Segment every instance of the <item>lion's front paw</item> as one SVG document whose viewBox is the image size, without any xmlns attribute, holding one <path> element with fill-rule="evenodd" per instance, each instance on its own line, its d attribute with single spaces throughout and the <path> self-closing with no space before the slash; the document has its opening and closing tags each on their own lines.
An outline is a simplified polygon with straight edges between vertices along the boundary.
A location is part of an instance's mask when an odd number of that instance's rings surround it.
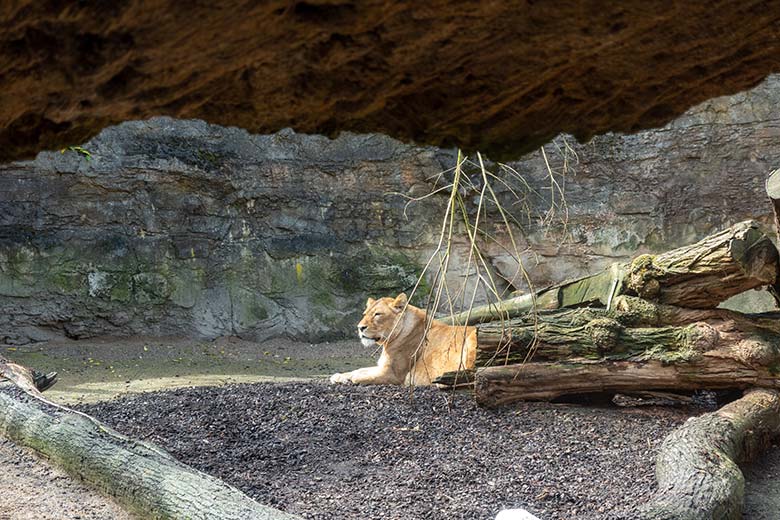
<svg viewBox="0 0 780 520">
<path fill-rule="evenodd" d="M 352 382 L 348 374 L 342 373 L 335 373 L 330 378 L 330 383 L 335 384 L 347 384 Z"/>
</svg>

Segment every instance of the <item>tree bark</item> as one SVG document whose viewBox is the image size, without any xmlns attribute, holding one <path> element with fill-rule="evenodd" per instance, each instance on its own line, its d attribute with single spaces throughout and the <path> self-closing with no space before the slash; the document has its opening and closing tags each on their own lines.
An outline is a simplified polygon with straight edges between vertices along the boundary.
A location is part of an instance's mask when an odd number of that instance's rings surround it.
<svg viewBox="0 0 780 520">
<path fill-rule="evenodd" d="M 744 397 L 725 406 L 718 411 L 690 419 L 666 438 L 656 459 L 656 476 L 658 483 L 658 491 L 637 516 L 638 520 L 658 520 L 741 519 L 744 499 L 744 478 L 737 464 L 749 461 L 767 447 L 772 439 L 780 434 L 780 394 L 775 390 L 755 389 L 746 393 Z"/>
<path fill-rule="evenodd" d="M 760 230 L 756 222 L 746 221 L 706 238 L 695 244 L 657 255 L 641 255 L 631 262 L 626 279 L 624 293 L 665 304 L 691 308 L 713 308 L 730 297 L 753 288 L 774 284 L 778 276 L 778 252 L 771 240 Z"/>
<path fill-rule="evenodd" d="M 759 228 L 756 222 L 746 221 L 710 236 L 692 245 L 683 247 L 658 255 L 641 255 L 628 264 L 615 264 L 601 273 L 549 287 L 530 294 L 483 306 L 443 319 L 446 323 L 471 325 L 494 321 L 503 321 L 520 316 L 534 310 L 540 311 L 585 306 L 610 307 L 613 299 L 622 294 L 637 296 L 655 302 L 689 308 L 714 308 L 730 297 L 745 291 L 762 286 L 771 286 L 778 282 L 780 267 L 777 250 L 771 241 Z"/>
<path fill-rule="evenodd" d="M 219 480 L 180 463 L 163 450 L 147 443 L 136 441 L 120 434 L 91 417 L 47 401 L 34 386 L 31 370 L 0 360 L 0 369 L 5 382 L 0 382 L 0 434 L 15 442 L 33 449 L 60 466 L 71 474 L 88 482 L 101 491 L 117 499 L 119 503 L 142 518 L 225 519 L 291 520 L 298 517 L 261 505 L 234 488 Z"/>
<path fill-rule="evenodd" d="M 645 301 L 635 297 L 618 296 L 611 310 L 596 308 L 566 309 L 529 315 L 504 322 L 493 322 L 480 325 L 477 332 L 476 366 L 481 367 L 534 361 L 649 361 L 654 360 L 670 363 L 680 363 L 700 357 L 703 352 L 721 349 L 738 350 L 749 345 L 754 357 L 759 346 L 767 357 L 762 363 L 769 364 L 774 358 L 776 349 L 773 345 L 780 342 L 780 313 L 746 315 L 723 309 L 687 309 Z"/>
<path fill-rule="evenodd" d="M 669 364 L 659 361 L 637 362 L 623 361 L 601 362 L 596 361 L 538 362 L 485 368 L 476 370 L 475 387 L 475 396 L 478 403 L 487 407 L 495 407 L 519 401 L 548 401 L 567 395 L 576 395 L 594 393 L 629 393 L 633 391 L 678 391 L 744 389 L 756 386 L 770 388 L 780 388 L 780 381 L 777 376 L 775 360 L 771 367 L 749 366 L 734 358 L 724 357 L 719 351 L 705 354 L 702 358 L 690 362 Z"/>
<path fill-rule="evenodd" d="M 34 395 L 40 395 L 40 391 L 35 382 L 35 378 L 32 370 L 17 364 L 11 362 L 0 354 L 0 381 L 5 380 L 9 381 L 18 387 Z"/>
<path fill-rule="evenodd" d="M 612 310 L 594 308 L 566 309 L 517 318 L 504 323 L 483 324 L 478 328 L 477 367 L 474 377 L 476 400 L 485 406 L 496 406 L 520 400 L 551 400 L 565 395 L 600 392 L 689 391 L 700 389 L 743 389 L 753 386 L 780 387 L 780 321 L 777 314 L 746 315 L 722 309 L 686 309 L 644 301 L 636 297 L 620 296 L 615 300 Z M 446 374 L 434 383 L 447 385 L 456 375 Z"/>
</svg>

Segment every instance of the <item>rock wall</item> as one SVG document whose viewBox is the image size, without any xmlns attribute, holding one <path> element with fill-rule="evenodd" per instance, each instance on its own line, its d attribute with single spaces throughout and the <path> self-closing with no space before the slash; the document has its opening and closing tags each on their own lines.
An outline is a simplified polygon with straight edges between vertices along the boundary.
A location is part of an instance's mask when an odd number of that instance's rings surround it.
<svg viewBox="0 0 780 520">
<path fill-rule="evenodd" d="M 431 192 L 455 163 L 455 151 L 406 145 L 385 136 L 344 134 L 335 139 L 284 132 L 263 136 L 195 121 L 160 118 L 111 126 L 79 149 L 41 153 L 35 160 L 0 166 L 0 342 L 23 343 L 61 335 L 76 338 L 106 334 L 178 335 L 207 338 L 231 334 L 253 339 L 282 336 L 311 341 L 352 335 L 365 298 L 411 289 L 437 241 L 448 190 L 407 206 L 407 199 Z M 771 210 L 762 191 L 764 178 L 780 161 L 780 77 L 772 76 L 752 91 L 704 103 L 661 129 L 626 136 L 607 134 L 580 146 L 566 135 L 510 166 L 526 181 L 508 180 L 526 201 L 518 205 L 506 186 L 495 184 L 500 196 L 524 228 L 515 230 L 524 263 L 537 286 L 590 272 L 640 252 L 658 251 L 689 243 L 721 227 L 751 217 L 769 224 Z M 493 273 L 506 279 L 501 289 L 527 290 L 507 249 L 508 235 L 495 218 L 490 230 L 501 245 L 483 243 Z M 452 287 L 466 274 L 468 245 L 459 237 L 454 249 Z M 472 213 L 479 202 L 476 190 L 462 192 Z M 425 282 L 418 297 L 426 295 Z"/>
</svg>

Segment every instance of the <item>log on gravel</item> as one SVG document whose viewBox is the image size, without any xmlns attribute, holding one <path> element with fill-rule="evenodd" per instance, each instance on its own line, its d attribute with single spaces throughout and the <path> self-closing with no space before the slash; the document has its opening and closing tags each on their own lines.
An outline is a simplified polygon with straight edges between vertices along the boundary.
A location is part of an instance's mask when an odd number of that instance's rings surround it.
<svg viewBox="0 0 780 520">
<path fill-rule="evenodd" d="M 623 294 L 637 296 L 655 302 L 689 308 L 714 308 L 732 296 L 757 287 L 773 285 L 778 282 L 780 267 L 777 249 L 754 221 L 744 221 L 691 245 L 656 255 L 640 255 L 628 264 L 615 264 L 601 273 L 560 284 L 507 300 L 475 308 L 442 320 L 448 323 L 473 325 L 493 321 L 504 321 L 533 311 L 585 306 L 609 307 L 616 296 Z"/>
<path fill-rule="evenodd" d="M 780 388 L 780 322 L 776 314 L 746 315 L 722 309 L 684 309 L 648 302 L 635 297 L 617 297 L 613 309 L 567 309 L 511 320 L 501 327 L 497 324 L 482 325 L 478 330 L 477 369 L 474 376 L 476 400 L 485 406 L 496 406 L 520 400 L 551 400 L 565 395 L 595 393 L 627 393 L 646 391 L 690 391 L 702 389 L 743 389 L 755 386 Z M 666 320 L 674 325 L 657 326 Z"/>
<path fill-rule="evenodd" d="M 12 441 L 31 448 L 60 466 L 71 474 L 86 481 L 104 493 L 115 498 L 122 506 L 144 518 L 202 519 L 215 520 L 225 519 L 292 520 L 298 517 L 261 505 L 231 486 L 181 463 L 160 448 L 128 438 L 86 415 L 47 401 L 34 386 L 32 372 L 23 367 L 0 361 L 0 369 L 5 380 L 0 383 L 0 433 Z"/>
<path fill-rule="evenodd" d="M 656 460 L 656 476 L 658 483 L 658 491 L 637 516 L 639 520 L 658 520 L 741 519 L 744 498 L 744 478 L 737 464 L 749 461 L 769 446 L 771 439 L 780 435 L 780 394 L 775 390 L 754 389 L 747 392 L 744 397 L 725 406 L 717 411 L 690 419 L 665 439 Z"/>
<path fill-rule="evenodd" d="M 478 403 L 487 407 L 496 407 L 520 401 L 550 401 L 563 396 L 602 393 L 630 393 L 636 391 L 653 391 L 690 392 L 703 389 L 714 390 L 745 389 L 757 386 L 780 389 L 780 382 L 776 370 L 776 361 L 769 367 L 749 366 L 735 359 L 720 357 L 717 352 L 691 362 L 669 364 L 658 361 L 638 362 L 620 361 L 610 362 L 574 361 L 545 363 L 539 362 L 477 369 L 475 381 L 475 397 Z"/>
</svg>

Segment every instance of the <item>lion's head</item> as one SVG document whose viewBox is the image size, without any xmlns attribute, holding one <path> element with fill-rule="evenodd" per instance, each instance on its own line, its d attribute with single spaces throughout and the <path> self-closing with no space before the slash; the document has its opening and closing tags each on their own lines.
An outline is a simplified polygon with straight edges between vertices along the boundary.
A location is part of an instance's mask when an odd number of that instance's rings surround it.
<svg viewBox="0 0 780 520">
<path fill-rule="evenodd" d="M 378 299 L 368 298 L 365 311 L 361 320 L 358 325 L 358 331 L 362 344 L 369 347 L 375 346 L 377 342 L 387 340 L 407 303 L 407 297 L 405 293 L 401 293 L 396 297 L 386 297 Z"/>
</svg>

